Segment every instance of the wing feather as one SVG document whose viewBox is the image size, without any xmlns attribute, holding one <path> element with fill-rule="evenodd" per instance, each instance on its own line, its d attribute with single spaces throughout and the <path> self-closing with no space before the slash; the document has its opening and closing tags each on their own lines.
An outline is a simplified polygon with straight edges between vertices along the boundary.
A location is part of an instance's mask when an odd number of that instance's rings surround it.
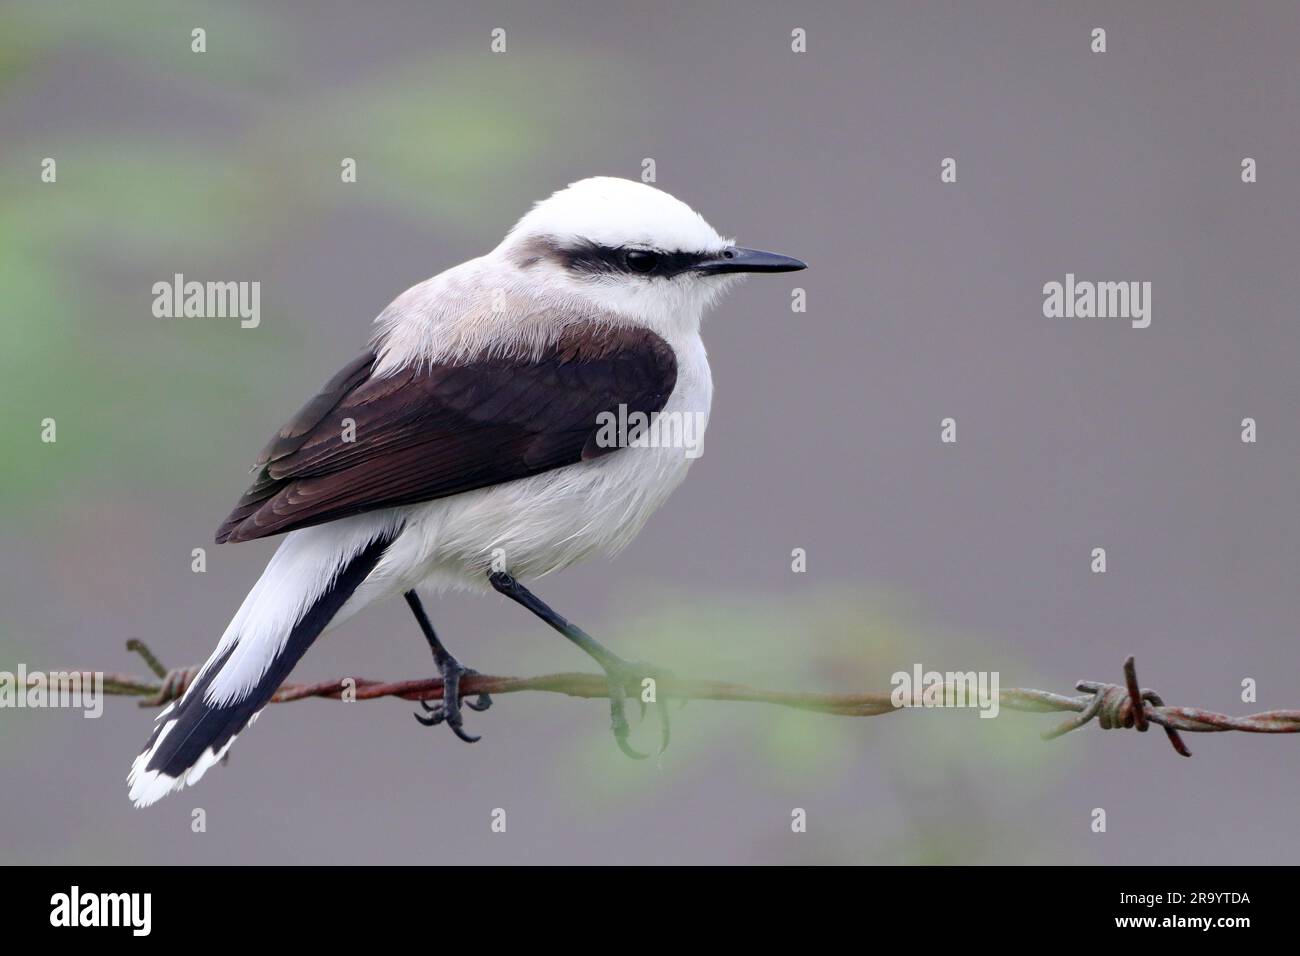
<svg viewBox="0 0 1300 956">
<path fill-rule="evenodd" d="M 615 450 L 595 446 L 600 412 L 618 413 L 619 406 L 649 414 L 661 410 L 676 384 L 676 360 L 670 345 L 649 330 L 590 326 L 571 330 L 540 354 L 516 357 L 486 354 L 459 362 L 407 367 L 386 375 L 375 375 L 375 354 L 367 353 L 346 366 L 274 436 L 257 459 L 257 478 L 216 533 L 216 541 L 239 541 L 272 535 L 380 508 L 418 503 L 533 475 Z"/>
</svg>

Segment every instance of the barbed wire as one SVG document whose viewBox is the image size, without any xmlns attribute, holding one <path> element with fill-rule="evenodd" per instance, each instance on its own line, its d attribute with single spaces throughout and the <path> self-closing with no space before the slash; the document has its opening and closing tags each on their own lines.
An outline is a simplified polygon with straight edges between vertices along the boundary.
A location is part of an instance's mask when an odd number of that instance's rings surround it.
<svg viewBox="0 0 1300 956">
<path fill-rule="evenodd" d="M 1095 721 L 1103 729 L 1134 729 L 1145 733 L 1153 723 L 1162 727 L 1175 751 L 1190 758 L 1191 754 L 1179 732 L 1238 732 L 1275 734 L 1300 732 L 1300 710 L 1275 710 L 1237 717 L 1199 708 L 1168 706 L 1154 690 L 1139 685 L 1133 656 L 1124 660 L 1124 685 L 1090 681 L 1076 682 L 1077 696 L 1025 688 L 1011 688 L 998 694 L 999 706 L 1022 712 L 1073 712 L 1074 716 L 1041 734 L 1043 739 L 1055 739 Z M 891 694 L 873 693 L 851 694 L 796 693 L 761 689 L 731 682 L 692 679 L 666 675 L 657 682 L 656 694 L 664 699 L 763 703 L 840 716 L 878 716 L 912 708 L 896 706 Z M 442 700 L 444 683 L 439 678 L 393 681 L 347 678 L 313 683 L 285 683 L 277 691 L 271 701 L 282 703 L 310 698 L 364 700 L 393 697 L 411 701 Z M 590 699 L 608 699 L 610 691 L 606 676 L 573 672 L 521 678 L 468 673 L 461 678 L 460 689 L 463 697 L 537 691 Z M 116 673 L 102 673 L 104 694 L 141 697 L 139 707 L 160 707 L 182 695 L 198 671 L 197 667 L 167 669 L 142 641 L 128 640 L 127 649 L 140 655 L 158 680 L 154 681 Z M 942 684 L 944 701 L 955 685 Z M 95 672 L 82 671 L 82 680 L 94 679 Z"/>
</svg>

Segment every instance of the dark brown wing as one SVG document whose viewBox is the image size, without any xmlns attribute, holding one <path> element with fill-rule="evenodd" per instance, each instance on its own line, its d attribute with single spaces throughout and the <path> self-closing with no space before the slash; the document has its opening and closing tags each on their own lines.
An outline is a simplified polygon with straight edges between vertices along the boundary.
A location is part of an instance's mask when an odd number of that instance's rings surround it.
<svg viewBox="0 0 1300 956">
<path fill-rule="evenodd" d="M 528 358 L 485 356 L 460 363 L 407 368 L 383 377 L 373 377 L 374 354 L 364 355 L 343 369 L 270 442 L 259 457 L 257 479 L 216 533 L 217 542 L 250 540 L 381 508 L 417 503 L 529 476 L 616 450 L 596 445 L 601 412 L 653 413 L 663 408 L 676 383 L 676 357 L 666 341 L 644 329 L 603 329 L 592 326 L 568 333 L 541 355 Z"/>
</svg>

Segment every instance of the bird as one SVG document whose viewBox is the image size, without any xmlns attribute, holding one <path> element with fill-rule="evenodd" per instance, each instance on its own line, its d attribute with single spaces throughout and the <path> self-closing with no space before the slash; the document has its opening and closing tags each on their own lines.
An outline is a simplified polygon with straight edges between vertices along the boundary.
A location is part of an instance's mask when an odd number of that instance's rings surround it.
<svg viewBox="0 0 1300 956">
<path fill-rule="evenodd" d="M 402 594 L 426 640 L 443 683 L 443 699 L 414 716 L 425 726 L 446 725 L 457 738 L 472 743 L 462 705 L 478 712 L 492 705 L 489 695 L 461 699 L 460 680 L 473 672 L 450 653 L 436 632 L 417 590 L 497 592 L 530 611 L 593 658 L 609 679 L 612 733 L 619 748 L 631 758 L 648 756 L 631 746 L 624 704 L 626 687 L 639 685 L 650 666 L 625 660 L 548 606 L 523 583 L 593 556 L 612 556 L 630 542 L 683 479 L 700 450 L 679 440 L 687 429 L 651 429 L 654 422 L 693 421 L 702 440 L 714 387 L 700 328 L 702 316 L 734 282 L 749 273 L 782 273 L 807 268 L 798 258 L 741 247 L 723 237 L 686 203 L 647 183 L 601 175 L 572 183 L 533 205 L 490 253 L 448 269 L 402 293 L 376 317 L 368 348 L 327 382 L 270 440 L 253 465 L 253 482 L 215 534 L 217 543 L 285 536 L 203 666 L 160 715 L 128 775 L 129 798 L 140 808 L 201 779 L 256 717 L 316 639 L 374 603 Z M 610 428 L 615 418 L 638 428 Z"/>
</svg>

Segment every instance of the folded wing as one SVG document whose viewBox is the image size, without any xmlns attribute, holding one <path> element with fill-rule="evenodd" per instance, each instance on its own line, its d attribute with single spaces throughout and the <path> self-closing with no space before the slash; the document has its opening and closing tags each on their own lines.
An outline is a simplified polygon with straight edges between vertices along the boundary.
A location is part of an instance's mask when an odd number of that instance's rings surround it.
<svg viewBox="0 0 1300 956">
<path fill-rule="evenodd" d="M 374 375 L 375 354 L 364 354 L 341 371 L 279 431 L 259 456 L 257 478 L 215 535 L 218 542 L 251 540 L 376 509 L 418 503 L 529 476 L 617 450 L 596 444 L 601 412 L 655 413 L 663 408 L 676 383 L 676 360 L 670 345 L 649 330 L 590 326 L 572 329 L 539 354 L 521 356 L 484 355 L 453 363 L 413 365 L 382 376 Z"/>
</svg>

